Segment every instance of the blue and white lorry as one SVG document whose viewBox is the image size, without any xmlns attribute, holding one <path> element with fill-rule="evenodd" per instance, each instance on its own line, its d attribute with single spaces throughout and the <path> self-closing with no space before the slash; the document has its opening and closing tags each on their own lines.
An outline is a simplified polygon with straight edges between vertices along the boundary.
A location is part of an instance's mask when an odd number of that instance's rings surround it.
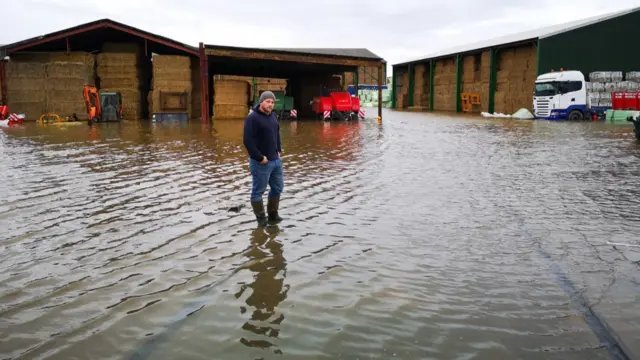
<svg viewBox="0 0 640 360">
<path fill-rule="evenodd" d="M 539 75 L 536 80 L 533 101 L 534 116 L 536 119 L 559 120 L 578 120 L 591 119 L 595 113 L 599 118 L 611 107 L 610 103 L 603 106 L 600 103 L 596 104 L 592 104 L 592 100 L 597 94 L 590 94 L 584 75 L 579 71 L 572 70 L 568 71 L 551 72 Z"/>
</svg>

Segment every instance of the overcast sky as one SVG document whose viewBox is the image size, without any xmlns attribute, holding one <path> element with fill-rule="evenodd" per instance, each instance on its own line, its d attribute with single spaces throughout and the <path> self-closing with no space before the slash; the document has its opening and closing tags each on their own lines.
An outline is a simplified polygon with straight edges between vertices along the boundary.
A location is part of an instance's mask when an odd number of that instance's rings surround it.
<svg viewBox="0 0 640 360">
<path fill-rule="evenodd" d="M 515 0 L 487 0 L 483 1 L 459 0 L 317 0 L 313 1 L 275 0 L 209 0 L 111 0 L 107 1 L 45 0 L 1 0 L 6 3 L 2 10 L 3 16 L 0 44 L 7 44 L 102 18 L 109 18 L 154 33 L 196 46 L 200 42 L 223 45 L 274 47 L 365 47 L 394 64 L 453 46 L 517 32 L 639 6 L 640 0 L 521 0 L 517 6 Z"/>
</svg>

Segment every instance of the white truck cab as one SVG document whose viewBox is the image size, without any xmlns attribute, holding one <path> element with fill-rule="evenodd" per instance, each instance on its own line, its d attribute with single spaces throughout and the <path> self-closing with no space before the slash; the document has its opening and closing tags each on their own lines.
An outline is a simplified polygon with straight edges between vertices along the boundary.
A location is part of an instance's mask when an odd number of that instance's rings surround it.
<svg viewBox="0 0 640 360">
<path fill-rule="evenodd" d="M 581 71 L 561 71 L 542 74 L 537 77 L 535 84 L 533 103 L 534 114 L 535 118 L 554 120 L 583 120 L 587 115 L 589 107 L 585 78 Z"/>
</svg>

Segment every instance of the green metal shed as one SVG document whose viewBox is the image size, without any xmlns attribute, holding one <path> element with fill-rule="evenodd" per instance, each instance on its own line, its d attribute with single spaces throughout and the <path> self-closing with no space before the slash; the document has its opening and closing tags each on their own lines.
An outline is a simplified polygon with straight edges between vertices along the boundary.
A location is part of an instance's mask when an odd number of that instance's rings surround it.
<svg viewBox="0 0 640 360">
<path fill-rule="evenodd" d="M 557 72 L 560 68 L 581 71 L 587 79 L 590 73 L 596 71 L 618 71 L 627 72 L 640 70 L 640 47 L 636 44 L 640 37 L 640 7 L 593 19 L 576 26 L 539 36 L 539 47 L 538 74 L 549 72 L 553 69 Z"/>
<path fill-rule="evenodd" d="M 625 10 L 523 32 L 508 35 L 479 42 L 463 45 L 392 65 L 394 81 L 398 78 L 399 73 L 410 72 L 416 64 L 430 64 L 432 78 L 434 60 L 453 57 L 460 62 L 460 57 L 490 50 L 492 54 L 489 88 L 489 112 L 492 112 L 495 92 L 495 58 L 501 50 L 533 43 L 537 48 L 537 58 L 536 65 L 538 74 L 560 69 L 581 71 L 587 79 L 591 71 L 640 71 L 640 64 L 637 60 L 640 50 L 635 43 L 635 39 L 640 38 L 640 7 Z M 396 93 L 400 91 L 400 87 L 408 86 L 408 94 L 414 94 L 413 81 L 405 85 L 394 82 L 392 89 L 392 108 L 396 108 Z M 456 103 L 459 103 L 461 76 L 458 68 L 456 80 Z M 409 96 L 408 106 L 412 106 L 414 96 Z M 433 101 L 430 101 L 430 110 L 433 110 Z M 460 106 L 455 107 L 460 111 Z"/>
</svg>

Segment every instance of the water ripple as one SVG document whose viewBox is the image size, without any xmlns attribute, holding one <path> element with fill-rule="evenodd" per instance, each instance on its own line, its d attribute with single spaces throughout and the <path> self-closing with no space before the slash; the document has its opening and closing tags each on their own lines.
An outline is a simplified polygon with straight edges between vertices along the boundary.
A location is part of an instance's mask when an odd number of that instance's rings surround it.
<svg viewBox="0 0 640 360">
<path fill-rule="evenodd" d="M 281 123 L 286 184 L 280 210 L 286 221 L 276 227 L 257 229 L 248 203 L 251 180 L 241 138 L 242 121 L 216 122 L 216 131 L 200 124 L 151 124 L 138 121 L 87 127 L 42 127 L 32 124 L 0 132 L 0 226 L 0 359 L 61 359 L 170 359 L 179 358 L 402 359 L 483 358 L 606 359 L 613 345 L 599 341 L 582 309 L 574 305 L 585 297 L 621 341 L 623 348 L 640 356 L 638 288 L 640 281 L 640 190 L 639 149 L 630 129 L 596 123 L 557 123 L 449 117 L 445 115 L 385 112 L 383 125 L 371 121 L 349 124 L 298 121 Z M 576 293 L 567 293 L 554 274 L 559 268 L 571 278 Z"/>
</svg>

